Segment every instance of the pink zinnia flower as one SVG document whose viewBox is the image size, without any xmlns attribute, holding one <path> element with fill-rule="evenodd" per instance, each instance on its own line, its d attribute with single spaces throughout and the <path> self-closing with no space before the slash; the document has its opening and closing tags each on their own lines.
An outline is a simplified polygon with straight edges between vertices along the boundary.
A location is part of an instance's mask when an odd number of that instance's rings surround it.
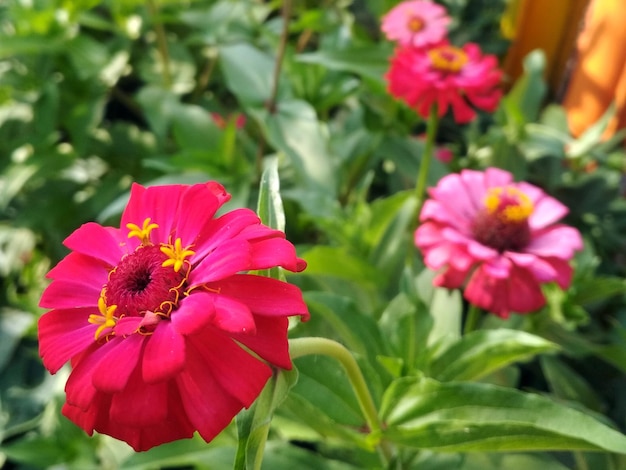
<svg viewBox="0 0 626 470">
<path fill-rule="evenodd" d="M 403 2 L 394 7 L 383 17 L 381 29 L 389 40 L 396 41 L 403 46 L 421 47 L 441 41 L 447 35 L 447 28 L 450 20 L 444 7 L 426 0 L 414 0 Z"/>
<path fill-rule="evenodd" d="M 426 201 L 420 215 L 421 224 L 415 234 L 415 244 L 423 251 L 425 264 L 439 273 L 434 281 L 435 285 L 448 288 L 465 287 L 464 297 L 471 303 L 504 318 L 511 312 L 524 313 L 535 311 L 546 304 L 540 285 L 554 281 L 564 290 L 571 283 L 572 269 L 569 262 L 575 251 L 582 249 L 582 238 L 575 228 L 555 223 L 569 212 L 565 206 L 536 187 L 524 182 L 514 183 L 510 173 L 492 167 L 484 172 L 465 170 L 458 174 L 450 174 L 441 179 L 436 187 L 428 190 L 432 199 Z"/>
<path fill-rule="evenodd" d="M 503 92 L 499 89 L 502 72 L 497 69 L 497 58 L 491 54 L 483 56 L 477 44 L 469 43 L 460 48 L 444 43 L 424 49 L 398 48 L 391 60 L 390 68 L 386 76 L 389 92 L 395 97 L 404 101 L 422 117 L 427 118 L 433 105 L 437 105 L 440 118 L 452 107 L 454 118 L 457 123 L 466 123 L 472 120 L 476 114 L 472 106 L 492 113 L 497 107 Z"/>
<path fill-rule="evenodd" d="M 280 266 L 296 272 L 306 267 L 282 232 L 263 226 L 255 213 L 247 209 L 234 210 L 215 218 L 215 213 L 230 197 L 221 185 L 213 183 L 151 187 L 133 185 L 129 202 L 122 216 L 120 229 L 87 222 L 63 242 L 72 252 L 48 273 L 53 281 L 42 295 L 40 306 L 53 309 L 39 319 L 40 354 L 47 369 L 54 374 L 69 360 L 73 366 L 66 387 L 67 400 L 62 413 L 91 435 L 94 430 L 128 442 L 137 451 L 182 438 L 190 438 L 196 430 L 207 441 L 213 439 L 242 408 L 251 406 L 272 373 L 271 365 L 291 369 L 287 338 L 288 316 L 299 315 L 306 320 L 309 315 L 298 288 L 284 282 L 243 272 Z"/>
</svg>

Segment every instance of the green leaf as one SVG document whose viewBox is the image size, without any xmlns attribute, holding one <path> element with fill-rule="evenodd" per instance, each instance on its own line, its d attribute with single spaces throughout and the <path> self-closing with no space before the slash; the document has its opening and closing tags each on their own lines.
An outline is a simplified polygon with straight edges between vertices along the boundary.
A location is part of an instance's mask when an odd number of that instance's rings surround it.
<svg viewBox="0 0 626 470">
<path fill-rule="evenodd" d="M 355 466 L 326 458 L 318 453 L 290 445 L 279 445 L 275 442 L 274 445 L 268 444 L 268 446 L 262 467 L 263 470 L 352 470 L 358 470 L 362 468 Z"/>
<path fill-rule="evenodd" d="M 274 77 L 275 59 L 249 44 L 245 43 L 239 43 L 220 47 L 219 52 L 221 68 L 228 87 L 233 94 L 240 100 L 241 104 L 247 107 L 262 107 L 270 98 L 272 93 Z M 279 97 L 286 92 L 286 88 L 279 86 Z"/>
<path fill-rule="evenodd" d="M 543 76 L 545 65 L 545 56 L 542 50 L 534 50 L 527 55 L 524 59 L 524 74 L 515 84 L 513 88 L 502 101 L 503 106 L 510 119 L 520 125 L 537 120 L 547 89 Z"/>
<path fill-rule="evenodd" d="M 284 231 L 285 229 L 285 217 L 283 205 L 280 193 L 280 180 L 278 172 L 278 158 L 273 156 L 263 158 L 263 172 L 261 178 L 257 208 L 257 213 L 264 224 L 274 229 Z"/>
<path fill-rule="evenodd" d="M 590 409 L 599 412 L 605 408 L 601 400 L 587 381 L 570 367 L 557 357 L 544 356 L 540 358 L 541 366 L 545 376 L 552 391 L 556 396 L 562 399 L 575 401 L 580 403 Z"/>
<path fill-rule="evenodd" d="M 419 369 L 424 366 L 427 339 L 433 324 L 433 320 L 424 305 L 419 305 L 413 301 L 404 293 L 400 293 L 391 301 L 383 312 L 379 321 L 380 328 L 386 341 L 391 345 L 395 354 L 406 366 L 406 372 L 412 372 L 414 367 Z"/>
<path fill-rule="evenodd" d="M 387 45 L 383 43 L 382 47 L 371 47 L 353 48 L 338 50 L 322 50 L 311 53 L 300 54 L 296 56 L 296 60 L 301 62 L 321 65 L 329 69 L 355 73 L 369 78 L 383 85 L 384 83 L 384 77 L 389 67 L 389 58 L 391 51 Z"/>
<path fill-rule="evenodd" d="M 252 112 L 253 116 L 265 131 L 266 137 L 273 147 L 287 155 L 302 185 L 322 201 L 329 199 L 333 199 L 337 191 L 337 184 L 336 165 L 329 151 L 329 145 L 328 136 L 323 125 L 318 119 L 315 111 L 309 103 L 301 100 L 284 100 L 277 103 L 276 112 L 269 113 L 265 110 Z M 325 207 L 318 204 L 308 204 L 306 208 L 312 211 L 316 209 L 324 214 Z M 310 198 L 312 194 L 305 194 L 303 198 Z"/>
<path fill-rule="evenodd" d="M 434 359 L 430 368 L 430 376 L 442 381 L 467 381 L 476 380 L 485 376 L 512 363 L 529 360 L 538 354 L 559 350 L 557 345 L 538 336 L 521 331 L 502 329 L 496 330 L 479 330 L 466 335 L 454 343 Z"/>
<path fill-rule="evenodd" d="M 601 450 L 626 454 L 626 436 L 581 412 L 556 403 L 544 397 L 488 384 L 451 382 L 441 383 L 431 379 L 408 377 L 395 381 L 385 393 L 381 410 L 381 416 L 387 427 L 382 436 L 399 445 L 450 452 L 467 451 L 525 451 L 548 450 Z"/>
<path fill-rule="evenodd" d="M 256 470 L 260 468 L 263 457 L 263 453 L 274 410 L 281 404 L 298 379 L 297 370 L 288 371 L 282 370 L 276 371 L 252 406 L 247 410 L 243 410 L 237 417 L 238 440 L 239 440 L 234 468 L 238 470 L 247 469 Z"/>
</svg>

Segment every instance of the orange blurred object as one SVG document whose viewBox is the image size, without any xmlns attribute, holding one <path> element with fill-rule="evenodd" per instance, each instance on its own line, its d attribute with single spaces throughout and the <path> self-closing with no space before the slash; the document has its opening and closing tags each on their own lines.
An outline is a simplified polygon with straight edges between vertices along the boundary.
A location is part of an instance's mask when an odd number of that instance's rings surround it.
<svg viewBox="0 0 626 470">
<path fill-rule="evenodd" d="M 552 93 L 556 92 L 564 79 L 567 63 L 573 52 L 579 30 L 580 21 L 590 0 L 511 0 L 502 19 L 501 26 L 503 35 L 512 41 L 504 61 L 503 69 L 511 86 L 523 72 L 523 60 L 525 56 L 535 49 L 543 49 L 546 59 L 545 78 Z"/>
<path fill-rule="evenodd" d="M 584 28 L 579 37 L 577 47 L 578 56 L 563 103 L 567 113 L 570 130 L 577 137 L 601 117 L 613 101 L 615 101 L 617 113 L 609 123 L 603 137 L 608 139 L 616 130 L 626 127 L 626 2 L 622 0 L 592 0 L 587 11 Z"/>
</svg>

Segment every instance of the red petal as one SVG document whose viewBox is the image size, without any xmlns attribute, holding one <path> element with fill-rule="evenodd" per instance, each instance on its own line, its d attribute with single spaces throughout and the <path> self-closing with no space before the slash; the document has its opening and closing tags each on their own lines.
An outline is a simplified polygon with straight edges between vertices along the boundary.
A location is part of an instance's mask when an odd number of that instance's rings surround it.
<svg viewBox="0 0 626 470">
<path fill-rule="evenodd" d="M 246 346 L 268 362 L 284 369 L 291 369 L 292 365 L 289 353 L 287 337 L 287 331 L 289 323 L 288 319 L 283 317 L 273 317 L 255 316 L 256 335 L 236 334 L 231 334 L 232 338 Z"/>
<path fill-rule="evenodd" d="M 252 257 L 250 269 L 268 269 L 276 266 L 280 266 L 293 272 L 299 271 L 298 260 L 294 246 L 288 241 L 282 238 L 272 238 L 252 243 Z"/>
<path fill-rule="evenodd" d="M 216 219 L 210 220 L 203 229 L 197 241 L 197 245 L 194 248 L 197 259 L 201 259 L 226 241 L 232 239 L 248 226 L 261 223 L 257 214 L 248 209 L 237 209 L 232 211 L 228 212 Z"/>
<path fill-rule="evenodd" d="M 234 298 L 247 305 L 254 314 L 263 315 L 282 316 L 301 315 L 303 322 L 309 319 L 309 313 L 307 307 L 303 300 L 301 292 L 299 288 L 291 284 L 270 278 L 248 274 L 238 274 L 211 284 L 207 284 L 208 289 L 214 289 L 222 295 Z"/>
<path fill-rule="evenodd" d="M 231 333 L 254 334 L 256 330 L 253 316 L 249 308 L 244 304 L 234 299 L 218 294 L 214 294 L 215 315 L 212 321 L 213 325 L 222 330 Z"/>
<path fill-rule="evenodd" d="M 195 286 L 225 278 L 233 275 L 238 272 L 250 269 L 250 244 L 245 240 L 233 239 L 224 242 L 218 247 L 204 258 L 197 266 L 193 268 L 189 280 L 190 285 Z"/>
<path fill-rule="evenodd" d="M 172 325 L 179 334 L 186 335 L 192 334 L 209 324 L 215 315 L 214 295 L 203 291 L 194 291 L 187 297 L 182 299 L 179 308 L 171 314 L 172 321 Z"/>
<path fill-rule="evenodd" d="M 215 378 L 227 392 L 238 399 L 246 408 L 250 406 L 258 396 L 272 373 L 271 369 L 264 363 L 252 356 L 229 338 L 223 335 L 207 331 L 189 338 L 189 345 L 193 345 L 194 353 L 200 356 Z"/>
<path fill-rule="evenodd" d="M 135 369 L 126 386 L 121 392 L 114 394 L 111 403 L 110 415 L 110 420 L 118 425 L 140 428 L 141 427 L 157 425 L 167 418 L 167 402 L 168 398 L 167 393 L 167 383 L 163 382 L 152 384 L 145 383 L 142 379 L 142 373 L 140 369 Z"/>
<path fill-rule="evenodd" d="M 146 337 L 138 334 L 134 334 L 125 338 L 115 337 L 108 342 L 108 351 L 96 366 L 92 369 L 92 382 L 97 390 L 107 393 L 111 393 L 118 392 L 124 389 L 127 385 L 129 378 L 135 369 L 142 353 L 141 349 Z"/>
<path fill-rule="evenodd" d="M 100 260 L 111 266 L 116 266 L 119 261 L 125 252 L 125 238 L 120 234 L 119 230 L 109 227 L 104 227 L 96 223 L 91 222 L 81 226 L 65 239 L 64 245 L 73 250 L 86 255 L 91 256 Z"/>
<path fill-rule="evenodd" d="M 93 309 L 67 309 L 65 310 L 53 310 L 44 314 L 38 322 L 39 351 L 45 366 L 51 373 L 55 373 L 68 361 L 74 356 L 82 352 L 94 342 L 94 336 L 97 326 L 88 323 L 88 318 Z"/>
<path fill-rule="evenodd" d="M 92 285 L 87 283 L 83 283 L 78 277 L 76 280 L 55 280 L 46 288 L 41 297 L 39 305 L 44 308 L 62 308 L 93 307 L 93 314 L 98 312 L 97 306 L 101 291 L 103 285 Z"/>
<path fill-rule="evenodd" d="M 227 393 L 214 378 L 206 364 L 200 358 L 190 355 L 185 367 L 178 376 L 176 380 L 184 408 L 190 421 L 205 441 L 209 442 L 225 428 L 242 408 L 242 404 L 233 396 Z"/>
<path fill-rule="evenodd" d="M 170 321 L 161 321 L 157 326 L 150 337 L 148 338 L 143 356 L 142 371 L 142 376 L 144 381 L 150 383 L 161 381 L 170 378 L 177 373 L 183 368 L 186 356 L 185 351 L 185 341 L 182 335 L 176 331 Z"/>
</svg>

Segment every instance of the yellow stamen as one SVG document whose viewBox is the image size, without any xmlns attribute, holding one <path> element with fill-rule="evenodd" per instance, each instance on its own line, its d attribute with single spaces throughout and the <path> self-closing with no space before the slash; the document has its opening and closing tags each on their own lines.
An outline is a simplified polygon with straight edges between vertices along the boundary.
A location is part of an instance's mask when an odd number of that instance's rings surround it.
<svg viewBox="0 0 626 470">
<path fill-rule="evenodd" d="M 433 49 L 428 52 L 433 67 L 442 71 L 449 72 L 459 72 L 465 65 L 469 59 L 466 53 L 461 49 L 451 46 L 442 46 Z"/>
<path fill-rule="evenodd" d="M 419 17 L 417 16 L 411 16 L 408 21 L 407 23 L 407 27 L 411 32 L 416 33 L 420 32 L 424 27 L 425 25 L 424 21 Z"/>
<path fill-rule="evenodd" d="M 152 230 L 159 227 L 156 223 L 151 223 L 151 218 L 146 218 L 143 223 L 142 227 L 132 223 L 129 223 L 125 226 L 129 229 L 128 238 L 137 237 L 140 239 L 142 245 L 147 245 L 151 244 L 149 237 Z"/>
<path fill-rule="evenodd" d="M 174 245 L 164 245 L 160 247 L 161 252 L 165 254 L 169 258 L 162 263 L 162 267 L 173 266 L 175 272 L 179 272 L 185 262 L 189 262 L 185 258 L 192 255 L 196 253 L 188 248 L 188 247 L 182 248 L 182 242 L 180 238 L 177 238 Z"/>
<path fill-rule="evenodd" d="M 521 222 L 526 220 L 532 213 L 534 209 L 533 203 L 527 195 L 519 189 L 512 187 L 497 187 L 490 188 L 484 200 L 485 207 L 490 214 L 497 213 L 498 217 L 507 222 Z"/>
<path fill-rule="evenodd" d="M 99 314 L 91 314 L 88 319 L 88 323 L 99 325 L 94 335 L 94 339 L 97 340 L 103 331 L 108 328 L 112 328 L 115 326 L 118 319 L 114 315 L 118 305 L 107 306 L 104 297 L 104 293 L 102 293 L 98 301 Z"/>
</svg>

